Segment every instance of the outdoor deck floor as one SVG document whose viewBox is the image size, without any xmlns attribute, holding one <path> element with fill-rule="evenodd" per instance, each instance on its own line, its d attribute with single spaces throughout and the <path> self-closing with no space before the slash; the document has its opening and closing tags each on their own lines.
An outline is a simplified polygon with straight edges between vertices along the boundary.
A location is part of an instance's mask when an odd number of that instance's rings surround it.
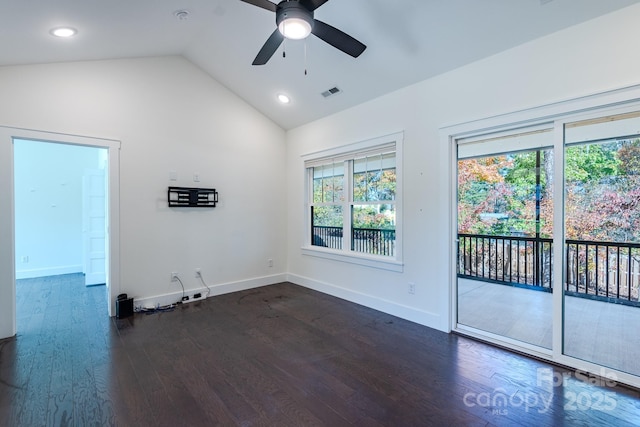
<svg viewBox="0 0 640 427">
<path fill-rule="evenodd" d="M 552 345 L 553 294 L 549 293 L 473 280 L 459 279 L 458 300 L 458 323 L 495 334 L 500 335 L 549 349 Z M 570 356 L 600 364 L 607 367 L 640 376 L 640 365 L 637 358 L 640 353 L 640 333 L 637 328 L 640 323 L 640 308 L 574 297 L 565 297 L 565 353 Z"/>
</svg>

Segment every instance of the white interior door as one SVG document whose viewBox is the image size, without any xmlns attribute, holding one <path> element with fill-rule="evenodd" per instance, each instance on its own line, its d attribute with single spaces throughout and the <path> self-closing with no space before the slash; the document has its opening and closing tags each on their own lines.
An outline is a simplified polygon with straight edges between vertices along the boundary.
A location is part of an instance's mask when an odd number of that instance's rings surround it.
<svg viewBox="0 0 640 427">
<path fill-rule="evenodd" d="M 83 224 L 84 262 L 85 284 L 86 286 L 106 284 L 106 204 L 105 171 L 100 169 L 87 170 L 83 178 Z"/>
</svg>

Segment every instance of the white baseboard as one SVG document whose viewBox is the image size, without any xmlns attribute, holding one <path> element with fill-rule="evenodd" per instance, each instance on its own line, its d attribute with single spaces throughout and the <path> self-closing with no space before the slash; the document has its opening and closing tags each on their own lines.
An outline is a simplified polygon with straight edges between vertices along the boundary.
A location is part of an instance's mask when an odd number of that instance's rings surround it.
<svg viewBox="0 0 640 427">
<path fill-rule="evenodd" d="M 278 274 L 234 282 L 212 285 L 208 285 L 211 291 L 209 297 L 270 285 L 286 281 L 288 276 L 285 274 Z M 142 307 L 151 308 L 159 306 L 166 306 L 181 301 L 182 297 L 182 290 L 174 292 L 148 297 L 137 298 L 135 295 L 128 295 L 134 298 L 134 307 Z M 189 300 L 193 299 L 193 294 L 200 293 L 205 297 L 207 292 L 207 288 L 203 286 L 198 288 L 185 289 L 185 296 L 189 296 Z"/>
<path fill-rule="evenodd" d="M 293 274 L 287 274 L 287 281 L 302 286 L 361 305 L 417 323 L 428 327 L 446 332 L 449 332 L 442 329 L 442 320 L 440 315 L 410 307 L 369 295 L 357 292 L 328 283 Z"/>
<path fill-rule="evenodd" d="M 271 285 L 286 281 L 358 304 L 414 322 L 432 328 L 449 332 L 441 328 L 442 320 L 439 315 L 426 311 L 406 306 L 390 301 L 341 287 L 336 285 L 289 273 L 278 274 L 233 282 L 209 285 L 210 291 L 209 297 Z M 134 298 L 134 307 L 141 307 L 150 308 L 169 305 L 181 301 L 183 295 L 181 290 L 175 292 L 145 297 L 128 296 Z M 81 266 L 70 266 L 51 269 L 40 269 L 16 271 L 16 279 L 82 272 Z M 206 298 L 207 288 L 203 287 L 185 289 L 184 295 L 193 300 L 196 293 L 203 295 L 195 300 Z"/>
<path fill-rule="evenodd" d="M 16 270 L 16 279 L 22 279 L 42 277 L 76 273 L 80 273 L 84 270 L 82 265 L 71 265 L 69 266 L 62 266 L 31 269 Z"/>
</svg>

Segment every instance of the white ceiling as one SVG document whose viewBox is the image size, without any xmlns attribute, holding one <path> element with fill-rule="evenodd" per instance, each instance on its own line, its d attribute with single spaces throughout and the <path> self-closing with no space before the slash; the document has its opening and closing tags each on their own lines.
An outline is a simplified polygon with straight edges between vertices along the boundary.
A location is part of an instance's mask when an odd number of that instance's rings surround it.
<svg viewBox="0 0 640 427">
<path fill-rule="evenodd" d="M 0 0 L 0 65 L 9 65 L 170 55 L 182 55 L 197 65 L 285 129 L 290 129 L 531 40 L 635 3 L 640 0 L 331 0 L 316 10 L 315 17 L 349 34 L 367 45 L 367 50 L 356 60 L 312 36 L 304 41 L 285 41 L 287 57 L 282 58 L 282 47 L 265 66 L 251 66 L 253 59 L 275 27 L 275 13 L 236 0 Z M 57 39 L 49 35 L 49 29 L 63 25 L 73 26 L 80 31 L 76 37 L 66 40 Z M 277 93 L 286 93 L 293 99 L 289 105 L 280 105 L 276 99 Z M 343 92 L 325 99 L 320 93 L 336 85 Z M 179 21 L 173 12 L 183 9 L 190 11 L 188 19 Z"/>
</svg>

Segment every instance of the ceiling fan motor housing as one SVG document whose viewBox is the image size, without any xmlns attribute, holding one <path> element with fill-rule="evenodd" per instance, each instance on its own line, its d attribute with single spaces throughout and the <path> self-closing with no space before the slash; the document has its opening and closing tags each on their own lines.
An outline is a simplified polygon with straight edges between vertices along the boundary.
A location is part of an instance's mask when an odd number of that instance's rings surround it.
<svg viewBox="0 0 640 427">
<path fill-rule="evenodd" d="M 294 18 L 301 19 L 307 22 L 313 30 L 314 22 L 314 12 L 309 10 L 297 1 L 282 1 L 277 5 L 276 12 L 276 24 L 278 27 L 283 20 Z"/>
</svg>

